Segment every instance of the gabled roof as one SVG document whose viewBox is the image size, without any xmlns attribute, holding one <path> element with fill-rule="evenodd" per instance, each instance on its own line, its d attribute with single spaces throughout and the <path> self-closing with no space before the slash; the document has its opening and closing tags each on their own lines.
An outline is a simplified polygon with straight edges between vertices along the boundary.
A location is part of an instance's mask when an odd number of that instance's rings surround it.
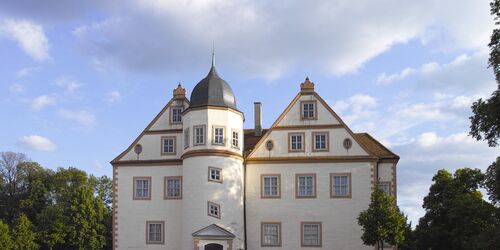
<svg viewBox="0 0 500 250">
<path fill-rule="evenodd" d="M 399 156 L 395 154 L 370 135 L 371 134 L 365 133 L 354 133 L 355 137 L 357 141 L 363 144 L 365 149 L 371 154 L 376 156 L 382 159 L 399 159 Z"/>
<path fill-rule="evenodd" d="M 268 130 L 269 129 L 263 129 L 260 136 L 256 136 L 255 134 L 255 130 L 253 129 L 244 129 L 244 147 L 243 152 L 244 150 L 244 156 L 248 155 L 254 148 L 257 143 L 264 135 Z"/>
<path fill-rule="evenodd" d="M 215 224 L 212 224 L 193 233 L 192 234 L 193 237 L 214 238 L 228 239 L 232 239 L 235 238 L 235 235 L 221 227 Z"/>
</svg>

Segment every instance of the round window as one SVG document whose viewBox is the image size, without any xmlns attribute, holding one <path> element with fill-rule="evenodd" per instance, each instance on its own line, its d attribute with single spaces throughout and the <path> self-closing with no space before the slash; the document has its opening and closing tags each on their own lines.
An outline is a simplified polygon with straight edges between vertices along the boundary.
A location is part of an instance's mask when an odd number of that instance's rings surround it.
<svg viewBox="0 0 500 250">
<path fill-rule="evenodd" d="M 344 139 L 343 143 L 343 147 L 348 150 L 352 147 L 352 143 L 351 139 L 347 138 L 345 139 Z"/>
<path fill-rule="evenodd" d="M 272 141 L 270 140 L 269 139 L 266 143 L 266 148 L 269 152 L 270 151 L 273 149 L 273 145 L 274 146 Z"/>
<path fill-rule="evenodd" d="M 142 150 L 142 146 L 141 144 L 137 144 L 136 146 L 135 144 L 134 151 L 136 154 L 141 154 Z"/>
</svg>

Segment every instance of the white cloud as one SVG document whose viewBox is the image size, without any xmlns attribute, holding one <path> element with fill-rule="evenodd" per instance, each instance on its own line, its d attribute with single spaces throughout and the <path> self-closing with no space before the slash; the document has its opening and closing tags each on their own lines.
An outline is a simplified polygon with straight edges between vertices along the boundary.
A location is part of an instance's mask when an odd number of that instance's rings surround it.
<svg viewBox="0 0 500 250">
<path fill-rule="evenodd" d="M 390 75 L 386 75 L 386 73 L 382 73 L 378 75 L 377 79 L 377 83 L 384 84 L 389 84 L 395 81 L 398 81 L 403 79 L 415 73 L 416 71 L 415 69 L 408 67 L 404 69 L 399 73 L 392 74 Z"/>
<path fill-rule="evenodd" d="M 64 110 L 60 110 L 59 113 L 60 116 L 65 119 L 71 121 L 78 123 L 80 125 L 87 127 L 94 125 L 96 121 L 95 120 L 95 116 L 91 113 L 87 111 L 83 110 L 77 111 Z"/>
<path fill-rule="evenodd" d="M 428 194 L 432 179 L 439 169 L 446 169 L 451 172 L 463 167 L 478 168 L 484 171 L 498 156 L 498 150 L 489 147 L 486 143 L 476 141 L 463 132 L 450 134 L 445 136 L 440 135 L 435 131 L 430 131 L 419 134 L 407 143 L 395 146 L 391 149 L 395 152 L 400 155 L 401 159 L 398 165 L 398 202 L 405 215 L 407 213 L 415 226 L 418 222 L 418 218 L 424 215 L 424 211 L 421 207 L 424 197 Z"/>
<path fill-rule="evenodd" d="M 40 70 L 40 68 L 38 67 L 25 67 L 20 69 L 16 72 L 16 76 L 19 78 L 26 77 L 31 75 L 35 72 Z"/>
<path fill-rule="evenodd" d="M 20 138 L 19 137 L 18 143 L 23 147 L 29 150 L 38 151 L 52 152 L 56 150 L 56 146 L 52 141 L 47 138 L 37 135 L 30 135 L 28 136 L 24 136 Z"/>
<path fill-rule="evenodd" d="M 122 97 L 121 93 L 117 90 L 112 90 L 114 91 L 110 91 L 107 95 L 107 102 L 110 103 L 114 103 L 122 99 Z"/>
<path fill-rule="evenodd" d="M 20 93 L 25 91 L 25 89 L 24 85 L 20 84 L 13 84 L 9 87 L 9 91 L 15 93 Z"/>
<path fill-rule="evenodd" d="M 101 21 L 83 25 L 74 29 L 73 33 L 82 49 L 102 68 L 102 64 L 118 64 L 138 71 L 190 69 L 208 65 L 212 42 L 215 41 L 219 62 L 233 66 L 247 74 L 272 80 L 280 77 L 295 67 L 321 69 L 337 75 L 355 72 L 367 62 L 396 45 L 419 39 L 432 49 L 447 43 L 449 50 L 465 49 L 474 51 L 486 47 L 493 24 L 489 14 L 487 0 L 476 1 L 458 0 L 433 1 L 427 0 L 410 2 L 393 0 L 386 1 L 382 4 L 372 1 L 337 1 L 291 2 L 283 3 L 265 1 L 239 2 L 205 1 L 199 2 L 146 0 L 137 2 L 126 2 L 112 15 Z M 401 75 L 382 75 L 380 81 L 391 81 L 409 74 L 412 70 L 407 70 Z M 457 13 L 449 14 L 451 5 Z M 465 33 L 461 26 L 469 27 Z M 142 37 L 139 43 L 134 37 Z"/>
<path fill-rule="evenodd" d="M 81 88 L 81 84 L 77 82 L 77 81 L 70 77 L 65 76 L 58 79 L 57 79 L 55 84 L 60 87 L 64 88 L 67 93 L 74 94 L 77 90 Z"/>
<path fill-rule="evenodd" d="M 40 110 L 47 106 L 52 106 L 56 104 L 56 98 L 52 96 L 44 95 L 36 97 L 33 101 L 32 100 L 31 107 L 35 110 Z"/>
<path fill-rule="evenodd" d="M 0 23 L 0 37 L 3 36 L 7 37 L 9 39 L 16 41 L 21 49 L 26 53 L 33 58 L 38 61 L 44 61 L 50 58 L 49 53 L 49 43 L 42 26 L 38 24 L 25 20 L 5 20 Z"/>
</svg>

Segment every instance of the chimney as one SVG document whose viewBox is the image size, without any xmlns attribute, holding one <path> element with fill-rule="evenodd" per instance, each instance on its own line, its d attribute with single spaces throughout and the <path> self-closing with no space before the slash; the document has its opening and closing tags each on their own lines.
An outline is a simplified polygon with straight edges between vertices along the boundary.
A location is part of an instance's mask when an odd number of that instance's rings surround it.
<svg viewBox="0 0 500 250">
<path fill-rule="evenodd" d="M 262 114 L 261 109 L 262 111 L 262 106 L 261 102 L 254 102 L 254 132 L 255 136 L 261 136 L 262 134 L 262 123 L 261 125 L 262 119 Z"/>
</svg>

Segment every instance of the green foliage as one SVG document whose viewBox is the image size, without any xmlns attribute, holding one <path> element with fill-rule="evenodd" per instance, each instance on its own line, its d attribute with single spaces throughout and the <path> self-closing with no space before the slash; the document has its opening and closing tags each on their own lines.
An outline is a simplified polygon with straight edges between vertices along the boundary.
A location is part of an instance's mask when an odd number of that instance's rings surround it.
<svg viewBox="0 0 500 250">
<path fill-rule="evenodd" d="M 99 177 L 89 176 L 84 171 L 74 168 L 59 168 L 56 172 L 45 168 L 34 162 L 28 162 L 25 155 L 9 152 L 2 152 L 0 156 L 0 214 L 0 249 L 110 249 L 112 245 L 111 220 L 112 220 L 111 193 L 112 182 L 107 176 Z M 12 243 L 12 248 L 8 246 L 10 239 Z M 9 226 L 12 230 L 9 238 Z"/>
<path fill-rule="evenodd" d="M 358 224 L 362 227 L 363 233 L 361 237 L 365 245 L 378 246 L 383 246 L 383 242 L 387 242 L 392 245 L 400 245 L 404 240 L 404 232 L 406 224 L 406 219 L 400 212 L 393 197 L 387 195 L 381 190 L 378 188 L 374 190 L 371 196 L 371 202 L 367 210 L 361 212 L 358 218 Z"/>
<path fill-rule="evenodd" d="M 495 28 L 492 33 L 490 42 L 488 45 L 490 48 L 489 66 L 493 69 L 497 83 L 497 89 L 491 94 L 490 98 L 486 100 L 478 99 L 472 106 L 473 116 L 470 117 L 471 122 L 470 131 L 470 135 L 471 135 L 478 140 L 486 140 L 490 146 L 497 146 L 500 138 L 500 29 Z M 495 0 L 490 3 L 491 13 L 494 17 L 496 26 L 500 24 L 500 0 Z"/>
<path fill-rule="evenodd" d="M 499 204 L 500 202 L 500 157 L 497 157 L 496 161 L 491 164 L 487 169 L 485 176 L 485 181 L 484 183 L 486 188 L 488 192 L 489 198 L 492 202 L 494 204 Z"/>
<path fill-rule="evenodd" d="M 13 243 L 10 237 L 9 230 L 9 226 L 6 224 L 1 220 L 0 221 L 0 249 L 7 250 L 8 250 L 12 249 Z"/>
<path fill-rule="evenodd" d="M 13 246 L 12 250 L 31 250 L 38 249 L 39 245 L 35 243 L 36 233 L 34 232 L 32 224 L 28 218 L 23 214 L 19 218 L 17 223 L 15 227 L 13 228 L 12 232 Z"/>
<path fill-rule="evenodd" d="M 484 179 L 484 175 L 477 169 L 464 168 L 456 171 L 454 175 L 445 170 L 440 170 L 433 178 L 434 183 L 430 188 L 429 194 L 424 199 L 423 207 L 427 212 L 420 220 L 415 232 L 417 239 L 417 245 L 418 249 L 457 249 L 455 250 L 467 249 L 488 249 L 489 243 L 484 241 L 485 235 L 491 234 L 498 223 L 495 214 L 495 210 L 494 206 L 483 200 L 479 188 Z"/>
</svg>

